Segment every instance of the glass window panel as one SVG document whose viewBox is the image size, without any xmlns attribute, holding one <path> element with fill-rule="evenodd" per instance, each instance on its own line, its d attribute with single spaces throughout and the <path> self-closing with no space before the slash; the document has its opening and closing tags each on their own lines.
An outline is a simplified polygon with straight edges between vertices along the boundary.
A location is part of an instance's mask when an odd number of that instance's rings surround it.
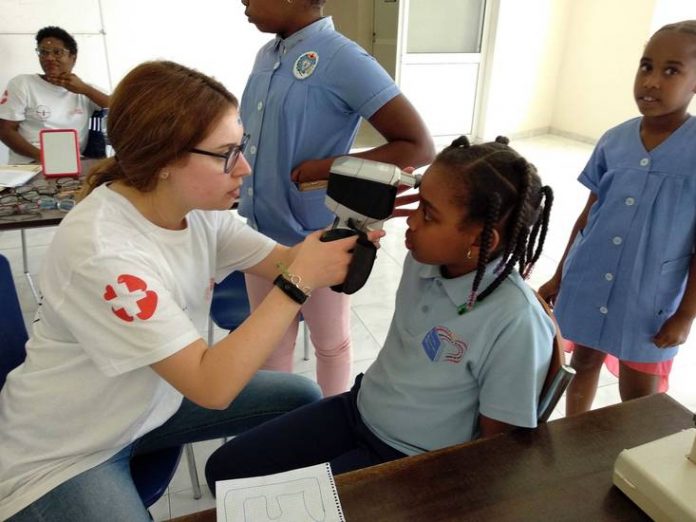
<svg viewBox="0 0 696 522">
<path fill-rule="evenodd" d="M 485 0 L 410 0 L 407 40 L 407 53 L 480 53 L 482 23 Z"/>
</svg>

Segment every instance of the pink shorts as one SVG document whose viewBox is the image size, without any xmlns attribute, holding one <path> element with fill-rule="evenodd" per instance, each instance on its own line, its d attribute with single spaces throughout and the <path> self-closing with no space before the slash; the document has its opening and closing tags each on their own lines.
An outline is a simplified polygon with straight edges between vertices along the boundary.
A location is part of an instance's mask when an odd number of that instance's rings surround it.
<svg viewBox="0 0 696 522">
<path fill-rule="evenodd" d="M 673 360 L 648 363 L 643 362 L 621 361 L 628 367 L 634 370 L 651 375 L 659 376 L 658 392 L 662 393 L 667 391 L 669 387 L 669 377 L 672 367 Z M 615 357 L 611 355 L 607 355 L 605 362 L 605 366 L 614 376 L 618 377 L 619 373 L 619 360 Z"/>
<path fill-rule="evenodd" d="M 619 362 L 623 362 L 628 367 L 639 372 L 660 377 L 657 391 L 662 393 L 667 391 L 669 387 L 669 376 L 672 368 L 673 360 L 657 362 L 644 362 L 622 361 L 611 355 L 607 355 L 604 362 L 607 369 L 615 376 L 619 377 Z M 566 340 L 565 352 L 572 352 L 575 344 Z"/>
</svg>

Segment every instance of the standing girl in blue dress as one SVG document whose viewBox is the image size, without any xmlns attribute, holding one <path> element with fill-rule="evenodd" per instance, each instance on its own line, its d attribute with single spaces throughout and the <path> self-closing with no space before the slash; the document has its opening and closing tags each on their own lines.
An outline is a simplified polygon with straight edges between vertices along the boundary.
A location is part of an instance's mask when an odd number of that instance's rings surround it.
<svg viewBox="0 0 696 522">
<path fill-rule="evenodd" d="M 555 305 L 555 311 L 563 336 L 575 343 L 571 364 L 578 373 L 567 390 L 567 415 L 589 411 L 595 395 L 601 366 L 608 354 L 619 359 L 619 391 L 623 401 L 664 390 L 673 359 L 680 345 L 687 339 L 696 311 L 696 263 L 693 256 L 696 233 L 696 119 L 686 112 L 696 89 L 696 19 L 663 26 L 651 37 L 640 60 L 634 86 L 634 96 L 642 117 L 632 119 L 606 132 L 599 141 L 579 180 L 592 192 L 574 227 L 566 250 L 553 278 L 540 288 L 540 295 Z"/>
<path fill-rule="evenodd" d="M 543 187 L 535 168 L 499 138 L 498 142 L 472 146 L 462 137 L 440 153 L 422 179 L 419 208 L 409 216 L 405 242 L 408 250 L 397 295 L 393 319 L 383 349 L 365 374 L 357 378 L 352 390 L 321 401 L 235 438 L 212 454 L 205 470 L 211 490 L 217 480 L 269 474 L 329 461 L 335 474 L 496 434 L 513 426 L 536 427 L 537 404 L 550 362 L 555 327 L 532 291 L 523 280 L 540 255 L 547 228 L 552 196 L 549 187 Z"/>
</svg>

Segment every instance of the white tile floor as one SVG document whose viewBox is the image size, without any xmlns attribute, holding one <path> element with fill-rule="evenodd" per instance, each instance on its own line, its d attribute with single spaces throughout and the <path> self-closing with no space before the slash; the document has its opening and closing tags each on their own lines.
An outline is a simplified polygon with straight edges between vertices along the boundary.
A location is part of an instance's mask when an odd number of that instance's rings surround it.
<svg viewBox="0 0 696 522">
<path fill-rule="evenodd" d="M 555 136 L 548 135 L 515 141 L 511 144 L 536 165 L 545 182 L 553 187 L 556 197 L 552 218 L 552 224 L 542 256 L 530 282 L 535 288 L 549 277 L 564 249 L 569 232 L 587 197 L 587 192 L 575 180 L 591 151 L 591 146 Z M 375 358 L 387 332 L 393 310 L 393 297 L 399 280 L 404 253 L 403 234 L 405 227 L 403 220 L 396 220 L 386 225 L 388 236 L 384 239 L 370 281 L 353 299 L 354 374 L 364 371 Z M 183 460 L 165 496 L 152 507 L 154 520 L 163 520 L 214 506 L 214 500 L 203 486 L 204 496 L 194 501 L 187 466 Z M 672 374 L 670 395 L 692 410 L 696 410 L 696 388 L 690 378 L 696 371 L 696 335 L 693 335 L 676 359 Z M 0 252 L 9 258 L 12 265 L 26 321 L 30 324 L 36 305 L 23 275 L 19 231 L 0 232 Z M 31 273 L 35 274 L 39 271 L 43 255 L 53 235 L 54 228 L 27 230 Z M 598 407 L 619 402 L 617 381 L 610 373 L 603 372 L 594 406 Z M 221 442 L 212 441 L 194 445 L 199 476 L 203 478 L 203 467 L 209 455 Z M 308 361 L 302 361 L 301 349 L 297 349 L 296 372 L 313 378 L 315 366 L 313 357 Z M 562 400 L 554 416 L 563 415 Z M 217 336 L 225 335 L 219 330 Z"/>
</svg>

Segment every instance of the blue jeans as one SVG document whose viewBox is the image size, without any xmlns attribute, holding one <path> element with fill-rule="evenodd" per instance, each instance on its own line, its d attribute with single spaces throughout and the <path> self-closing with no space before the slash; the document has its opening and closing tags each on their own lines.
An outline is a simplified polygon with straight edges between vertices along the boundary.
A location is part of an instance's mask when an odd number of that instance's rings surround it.
<svg viewBox="0 0 696 522">
<path fill-rule="evenodd" d="M 101 522 L 146 522 L 151 520 L 139 496 L 131 478 L 129 463 L 131 456 L 183 444 L 234 435 L 308 403 L 318 400 L 321 396 L 318 386 L 307 378 L 293 374 L 259 371 L 226 410 L 206 410 L 185 399 L 180 408 L 167 422 L 125 448 L 105 462 L 66 481 L 10 518 L 7 522 L 89 522 L 97 520 Z"/>
<path fill-rule="evenodd" d="M 206 464 L 206 477 L 210 490 L 214 493 L 215 481 L 271 474 L 309 466 L 330 461 L 333 474 L 337 474 L 401 458 L 407 455 L 390 446 L 374 435 L 364 423 L 357 408 L 357 397 L 362 377 L 361 374 L 350 391 L 304 406 L 235 437 L 213 453 Z"/>
</svg>

